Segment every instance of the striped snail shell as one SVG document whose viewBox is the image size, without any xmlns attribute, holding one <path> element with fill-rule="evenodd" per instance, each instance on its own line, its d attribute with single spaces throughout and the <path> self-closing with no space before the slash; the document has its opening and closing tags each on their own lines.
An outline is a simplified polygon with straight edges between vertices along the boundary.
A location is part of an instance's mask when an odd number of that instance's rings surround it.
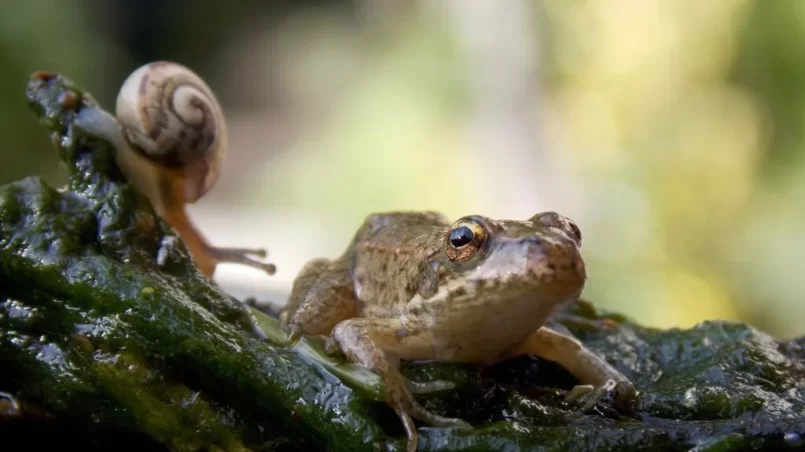
<svg viewBox="0 0 805 452">
<path fill-rule="evenodd" d="M 132 151 L 182 178 L 184 203 L 193 203 L 205 194 L 217 181 L 228 146 L 228 133 L 221 107 L 213 92 L 200 76 L 181 64 L 169 61 L 157 61 L 143 65 L 130 74 L 121 87 L 116 101 L 116 115 L 124 139 Z"/>
</svg>

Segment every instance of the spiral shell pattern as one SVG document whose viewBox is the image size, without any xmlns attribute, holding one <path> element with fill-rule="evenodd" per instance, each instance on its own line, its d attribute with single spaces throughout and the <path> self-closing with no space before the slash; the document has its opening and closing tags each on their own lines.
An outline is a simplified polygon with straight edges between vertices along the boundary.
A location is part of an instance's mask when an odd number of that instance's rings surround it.
<svg viewBox="0 0 805 452">
<path fill-rule="evenodd" d="M 222 110 L 214 93 L 198 75 L 183 65 L 168 61 L 158 61 L 144 65 L 133 72 L 125 81 L 117 97 L 116 116 L 122 128 L 124 137 L 134 150 L 161 165 L 172 168 L 193 167 L 199 182 L 193 197 L 200 197 L 217 181 L 218 171 L 227 151 L 227 130 Z"/>
</svg>

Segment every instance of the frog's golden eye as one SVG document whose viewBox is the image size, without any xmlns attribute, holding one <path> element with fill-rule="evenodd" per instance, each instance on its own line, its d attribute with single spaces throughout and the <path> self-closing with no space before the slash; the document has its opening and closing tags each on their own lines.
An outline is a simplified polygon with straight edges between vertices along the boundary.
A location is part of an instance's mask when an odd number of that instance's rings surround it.
<svg viewBox="0 0 805 452">
<path fill-rule="evenodd" d="M 482 225 L 477 222 L 471 221 L 458 221 L 451 228 L 448 233 L 447 239 L 446 254 L 449 259 L 455 261 L 462 261 L 470 259 L 483 245 L 487 237 L 486 231 Z"/>
</svg>

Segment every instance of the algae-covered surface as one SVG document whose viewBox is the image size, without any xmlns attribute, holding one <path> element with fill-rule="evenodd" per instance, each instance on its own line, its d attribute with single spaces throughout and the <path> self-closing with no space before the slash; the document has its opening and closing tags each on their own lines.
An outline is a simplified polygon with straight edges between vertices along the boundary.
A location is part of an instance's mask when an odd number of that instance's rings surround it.
<svg viewBox="0 0 805 452">
<path fill-rule="evenodd" d="M 110 144 L 83 135 L 72 125 L 78 110 L 94 105 L 90 96 L 61 75 L 40 73 L 32 75 L 26 91 L 31 108 L 53 140 L 70 176 L 68 186 L 56 189 L 33 177 L 0 187 L 0 424 L 3 451 L 19 439 L 28 447 L 77 445 L 89 449 L 135 448 L 142 450 L 405 450 L 405 436 L 396 414 L 382 403 L 383 386 L 371 372 L 320 354 L 320 340 L 304 340 L 294 349 L 285 347 L 276 320 L 237 301 L 199 274 L 178 238 L 116 169 Z M 416 398 L 439 415 L 463 417 L 475 426 L 469 432 L 420 425 L 420 450 L 713 450 L 805 450 L 805 338 L 782 342 L 747 325 L 713 321 L 688 329 L 660 330 L 642 327 L 623 317 L 598 311 L 587 302 L 578 302 L 556 317 L 554 326 L 573 334 L 635 381 L 640 396 L 633 412 L 616 412 L 603 401 L 591 413 L 581 413 L 564 401 L 564 392 L 576 383 L 561 367 L 536 358 L 521 358 L 489 368 L 434 363 L 405 365 L 404 371 L 413 381 L 451 381 L 453 388 Z"/>
</svg>

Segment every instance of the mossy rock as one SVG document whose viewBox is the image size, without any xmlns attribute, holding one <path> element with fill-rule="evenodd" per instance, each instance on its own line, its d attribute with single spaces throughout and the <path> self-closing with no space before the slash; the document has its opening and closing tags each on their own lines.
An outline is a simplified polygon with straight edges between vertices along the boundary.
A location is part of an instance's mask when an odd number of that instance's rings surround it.
<svg viewBox="0 0 805 452">
<path fill-rule="evenodd" d="M 27 92 L 30 105 L 50 134 L 70 177 L 67 187 L 56 189 L 33 177 L 0 187 L 0 422 L 4 450 L 19 440 L 28 449 L 72 444 L 86 449 L 193 450 L 405 450 L 405 434 L 395 414 L 381 402 L 384 390 L 378 378 L 364 369 L 322 355 L 319 341 L 305 338 L 295 350 L 285 347 L 276 320 L 236 300 L 199 274 L 182 243 L 115 167 L 110 144 L 81 135 L 72 125 L 78 110 L 94 104 L 92 98 L 63 76 L 41 73 L 32 75 Z M 642 327 L 622 316 L 602 312 L 582 300 L 555 318 L 553 326 L 573 334 L 636 382 L 640 397 L 633 413 L 616 413 L 604 401 L 591 413 L 581 414 L 563 400 L 563 393 L 577 382 L 554 363 L 528 357 L 486 368 L 435 363 L 405 365 L 404 372 L 415 381 L 449 380 L 455 388 L 416 398 L 435 413 L 467 419 L 476 428 L 465 431 L 420 426 L 420 450 L 549 450 L 553 451 L 694 450 L 805 450 L 805 338 L 782 342 L 746 324 L 710 321 L 689 329 L 660 330 Z"/>
</svg>

